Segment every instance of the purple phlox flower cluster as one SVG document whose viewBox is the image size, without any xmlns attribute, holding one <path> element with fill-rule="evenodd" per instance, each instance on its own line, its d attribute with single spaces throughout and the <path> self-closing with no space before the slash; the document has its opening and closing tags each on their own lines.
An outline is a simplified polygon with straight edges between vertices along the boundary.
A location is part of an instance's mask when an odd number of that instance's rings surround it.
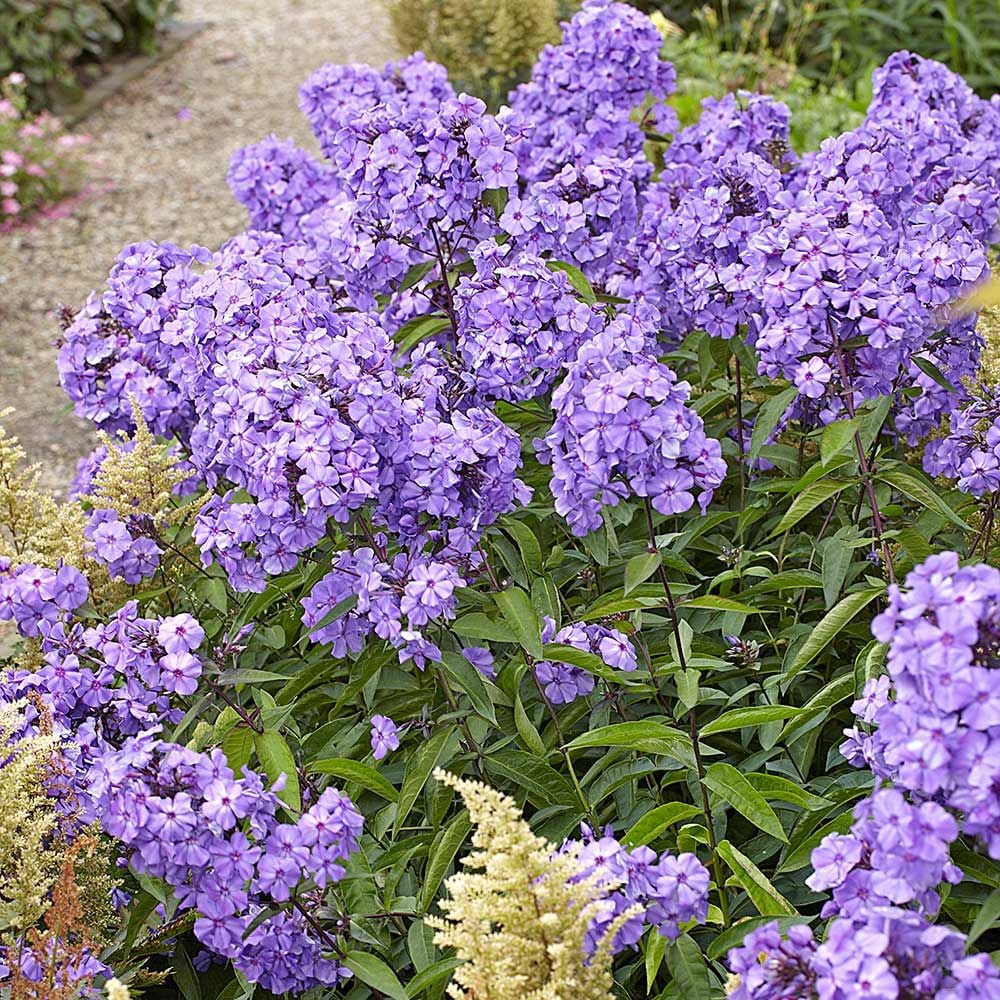
<svg viewBox="0 0 1000 1000">
<path fill-rule="evenodd" d="M 924 450 L 923 467 L 932 476 L 942 476 L 955 480 L 960 491 L 980 498 L 995 493 L 1000 487 L 1000 388 L 993 387 L 971 395 L 967 403 L 951 412 L 947 434 L 929 442 Z"/>
<path fill-rule="evenodd" d="M 380 73 L 369 69 L 324 67 L 302 86 L 302 105 L 345 194 L 301 219 L 301 233 L 318 250 L 329 272 L 344 281 L 353 302 L 363 309 L 375 307 L 375 293 L 395 290 L 412 266 L 435 260 L 460 261 L 472 246 L 495 232 L 496 214 L 487 196 L 490 191 L 510 188 L 517 183 L 517 160 L 513 147 L 520 137 L 517 114 L 507 109 L 496 117 L 487 114 L 484 102 L 464 94 L 455 96 L 442 69 L 417 55 Z"/>
<path fill-rule="evenodd" d="M 402 424 L 394 428 L 394 442 L 388 453 L 392 471 L 385 474 L 375 517 L 410 547 L 430 541 L 438 546 L 439 553 L 463 557 L 472 554 L 483 531 L 503 514 L 530 500 L 531 490 L 516 476 L 521 466 L 520 439 L 487 405 L 472 405 L 464 372 L 456 372 L 432 344 L 418 346 L 411 356 L 410 370 L 402 385 Z"/>
<path fill-rule="evenodd" d="M 681 513 L 693 505 L 698 490 L 703 511 L 727 472 L 719 442 L 706 436 L 701 418 L 686 405 L 691 390 L 649 352 L 650 327 L 633 317 L 620 316 L 580 349 L 578 356 L 553 394 L 554 423 L 543 441 L 535 442 L 540 460 L 553 465 L 551 485 L 557 512 L 566 517 L 573 532 L 582 536 L 600 526 L 602 508 L 616 505 L 630 495 L 648 497 L 656 509 L 665 514 Z"/>
<path fill-rule="evenodd" d="M 967 1000 L 980 996 L 1000 998 L 1000 973 L 986 954 L 965 957 L 965 937 L 950 927 L 929 923 L 941 903 L 936 888 L 943 882 L 959 883 L 963 874 L 949 860 L 949 847 L 959 834 L 955 818 L 936 802 L 910 803 L 899 791 L 884 786 L 854 808 L 855 821 L 848 834 L 828 834 L 812 852 L 813 873 L 806 882 L 814 890 L 834 889 L 821 915 L 832 919 L 820 944 L 806 925 L 793 927 L 783 936 L 774 923 L 752 931 L 741 946 L 729 952 L 728 963 L 739 982 L 728 995 L 739 1000 L 855 1000 L 858 996 L 894 1000 L 902 997 Z"/>
<path fill-rule="evenodd" d="M 890 586 L 888 607 L 873 622 L 873 635 L 888 645 L 887 672 L 892 691 L 884 678 L 869 682 L 865 695 L 853 708 L 863 721 L 877 728 L 870 735 L 859 729 L 850 730 L 843 752 L 852 762 L 872 768 L 879 777 L 890 779 L 918 799 L 932 799 L 957 813 L 963 833 L 982 838 L 991 857 L 1000 857 L 1000 700 L 996 669 L 1000 647 L 1000 570 L 984 565 L 961 567 L 956 553 L 933 555 L 908 575 L 904 587 Z"/>
<path fill-rule="evenodd" d="M 392 719 L 384 715 L 376 714 L 371 717 L 371 744 L 374 760 L 382 760 L 391 752 L 397 750 L 400 745 L 397 726 Z"/>
<path fill-rule="evenodd" d="M 647 171 L 638 167 L 633 159 L 601 154 L 586 162 L 568 162 L 552 179 L 535 181 L 509 200 L 499 220 L 500 228 L 511 237 L 514 245 L 533 254 L 549 253 L 556 259 L 572 260 L 596 286 L 615 289 L 620 274 L 633 271 L 637 248 L 631 243 L 639 221 L 641 194 Z M 647 161 L 641 160 L 642 167 L 648 167 Z"/>
<path fill-rule="evenodd" d="M 341 190 L 333 171 L 288 140 L 282 141 L 273 136 L 239 150 L 232 157 L 227 179 L 235 198 L 248 209 L 250 228 L 275 232 L 292 241 L 301 240 L 300 221 L 302 217 L 324 206 L 339 196 Z"/>
<path fill-rule="evenodd" d="M 920 141 L 914 144 L 912 154 L 922 168 L 931 170 L 924 182 L 931 188 L 945 184 L 955 175 L 971 178 L 983 174 L 1000 180 L 1000 165 L 996 158 L 1000 143 L 1000 102 L 980 98 L 961 76 L 943 64 L 903 50 L 894 53 L 873 74 L 873 98 L 866 115 L 872 121 L 890 121 L 919 134 Z M 976 202 L 970 204 L 956 192 L 957 208 L 964 216 L 980 211 Z"/>
<path fill-rule="evenodd" d="M 608 828 L 601 837 L 584 825 L 582 841 L 567 841 L 562 850 L 570 846 L 579 847 L 579 859 L 584 876 L 596 876 L 609 888 L 601 912 L 591 923 L 585 941 L 587 953 L 592 955 L 613 922 L 626 910 L 635 907 L 640 908 L 616 933 L 612 946 L 613 953 L 637 945 L 646 926 L 655 926 L 660 934 L 673 941 L 682 933 L 682 924 L 705 922 L 708 910 L 709 872 L 693 853 L 672 855 L 665 852 L 659 856 L 647 846 L 640 846 L 630 850 L 621 844 Z"/>
<path fill-rule="evenodd" d="M 250 980 L 275 993 L 304 991 L 316 986 L 334 986 L 350 974 L 328 955 L 329 945 L 297 909 L 282 908 L 295 895 L 320 891 L 344 877 L 344 862 L 357 847 L 363 820 L 348 798 L 330 787 L 293 824 L 278 821 L 279 798 L 256 773 L 245 768 L 237 779 L 220 750 L 202 754 L 143 733 L 94 764 L 89 787 L 106 831 L 127 846 L 132 869 L 164 880 L 173 888 L 182 909 L 198 912 L 193 934 L 212 952 L 227 959 Z M 258 920 L 265 909 L 278 910 Z"/>
<path fill-rule="evenodd" d="M 110 433 L 134 430 L 130 397 L 135 398 L 149 427 L 160 436 L 186 438 L 193 415 L 193 404 L 180 389 L 172 371 L 180 359 L 178 346 L 162 336 L 164 328 L 190 306 L 198 266 L 207 262 L 210 255 L 204 248 L 194 247 L 186 251 L 170 243 L 138 243 L 123 250 L 111 272 L 107 290 L 100 299 L 93 295 L 66 330 L 58 362 L 61 385 L 74 404 L 77 414 Z"/>
<path fill-rule="evenodd" d="M 852 916 L 859 910 L 876 905 L 913 905 L 931 916 L 938 911 L 940 900 L 935 888 L 945 881 L 956 884 L 962 879 L 962 872 L 949 861 L 949 846 L 958 837 L 958 825 L 950 813 L 935 802 L 911 803 L 896 789 L 886 787 L 877 790 L 854 809 L 855 821 L 848 835 L 830 834 L 812 852 L 813 873 L 805 882 L 814 891 L 833 890 L 832 901 L 826 904 L 824 915 L 838 914 Z"/>
<path fill-rule="evenodd" d="M 473 381 L 477 395 L 485 399 L 524 400 L 544 393 L 561 374 L 566 363 L 573 361 L 581 344 L 604 328 L 601 310 L 582 303 L 573 292 L 565 273 L 549 268 L 542 258 L 526 252 L 512 251 L 505 254 L 491 241 L 473 251 L 476 274 L 460 281 L 454 295 L 459 319 L 456 348 Z"/>
<path fill-rule="evenodd" d="M 653 169 L 643 154 L 644 131 L 631 114 L 650 97 L 655 101 L 642 118 L 661 132 L 674 131 L 677 116 L 661 101 L 675 89 L 673 65 L 660 59 L 662 38 L 651 20 L 630 6 L 605 0 L 588 0 L 572 20 L 563 25 L 562 43 L 545 47 L 529 81 L 510 94 L 514 117 L 508 122 L 508 132 L 522 135 L 515 147 L 522 186 L 507 204 L 499 225 L 517 244 L 535 253 L 551 251 L 554 256 L 573 260 L 594 283 L 607 287 L 628 267 L 636 251 L 628 246 L 638 224 L 642 195 Z"/>
<path fill-rule="evenodd" d="M 941 310 L 988 274 L 983 240 L 996 221 L 996 208 L 985 208 L 993 195 L 989 187 L 978 189 L 977 198 L 992 217 L 985 228 L 953 213 L 946 194 L 942 202 L 918 198 L 919 180 L 909 151 L 915 138 L 890 124 L 865 123 L 853 132 L 825 141 L 796 177 L 797 189 L 785 192 L 768 225 L 749 237 L 743 256 L 745 272 L 732 280 L 760 288 L 762 312 L 753 340 L 765 375 L 793 381 L 806 405 L 827 420 L 841 413 L 843 393 L 851 391 L 856 401 L 894 392 L 903 379 L 923 378 L 924 395 L 901 419 L 903 432 L 911 436 L 928 430 L 942 403 L 929 388 L 937 384 L 911 361 L 918 355 L 945 368 L 958 381 L 978 354 L 978 342 L 969 336 L 971 320 L 955 320 L 950 328 Z M 966 362 L 950 348 L 963 340 Z M 860 338 L 861 346 L 845 347 Z"/>
<path fill-rule="evenodd" d="M 561 44 L 545 46 L 529 80 L 510 94 L 511 107 L 530 128 L 528 139 L 517 147 L 521 176 L 528 182 L 554 179 L 569 162 L 592 162 L 595 155 L 606 154 L 632 159 L 646 177 L 649 170 L 642 157 L 644 135 L 641 127 L 632 121 L 632 114 L 649 96 L 660 102 L 673 91 L 676 76 L 672 64 L 661 59 L 662 37 L 650 19 L 629 5 L 603 0 L 585 0 L 579 12 L 563 26 Z M 661 104 L 655 111 L 655 125 L 662 131 L 671 132 L 677 123 L 673 110 Z"/>
<path fill-rule="evenodd" d="M 314 72 L 299 89 L 299 103 L 325 155 L 332 160 L 336 152 L 340 130 L 361 115 L 380 105 L 396 108 L 410 107 L 415 111 L 434 108 L 455 95 L 443 66 L 427 60 L 422 53 L 416 53 L 400 61 L 387 63 L 382 70 L 363 64 L 336 65 L 326 64 Z"/>
<path fill-rule="evenodd" d="M 887 906 L 857 911 L 856 915 L 833 920 L 821 945 L 807 925 L 793 926 L 784 937 L 775 922 L 753 930 L 745 939 L 743 945 L 729 951 L 728 964 L 739 981 L 726 995 L 733 1000 L 856 1000 L 861 997 L 877 1000 L 971 1000 L 1000 997 L 1000 974 L 986 953 L 964 957 L 965 936 L 951 929 L 930 924 L 916 911 Z"/>
<path fill-rule="evenodd" d="M 623 633 L 599 624 L 573 623 L 557 630 L 553 618 L 545 615 L 540 641 L 567 645 L 579 650 L 597 655 L 609 668 L 631 672 L 637 668 L 637 654 L 631 642 Z M 595 685 L 594 675 L 579 666 L 555 661 L 542 660 L 533 665 L 534 676 L 543 688 L 546 698 L 553 704 L 567 704 L 592 692 Z"/>
<path fill-rule="evenodd" d="M 369 636 L 374 635 L 389 642 L 398 650 L 401 662 L 412 659 L 421 670 L 427 661 L 441 662 L 441 651 L 420 632 L 429 621 L 454 618 L 457 601 L 454 590 L 464 583 L 454 563 L 399 553 L 389 562 L 369 547 L 339 552 L 330 572 L 319 581 L 303 602 L 305 612 L 302 619 L 314 641 L 332 643 L 334 655 L 340 657 L 359 651 Z M 356 597 L 354 606 L 326 622 L 332 611 Z"/>
<path fill-rule="evenodd" d="M 768 223 L 767 210 L 780 199 L 784 186 L 778 169 L 754 151 L 742 151 L 703 161 L 670 163 L 647 193 L 641 228 L 636 235 L 638 274 L 622 291 L 630 293 L 634 302 L 649 304 L 657 308 L 662 329 L 671 340 L 678 340 L 694 329 L 704 329 L 713 335 L 729 338 L 754 321 L 760 310 L 760 290 L 750 278 L 741 257 L 748 241 Z M 784 107 L 768 102 L 765 107 Z"/>
<path fill-rule="evenodd" d="M 156 529 L 151 516 L 135 514 L 123 521 L 115 510 L 98 509 L 92 512 L 84 533 L 85 537 L 90 544 L 90 556 L 106 567 L 113 578 L 119 578 L 133 586 L 150 577 L 156 572 L 163 551 L 155 541 Z"/>
<path fill-rule="evenodd" d="M 83 574 L 73 566 L 61 565 L 56 569 L 27 564 L 14 568 L 9 558 L 0 557 L 0 620 L 13 621 L 21 635 L 34 638 L 44 635 L 51 628 L 67 621 L 73 612 L 84 604 L 89 596 L 89 586 Z"/>
<path fill-rule="evenodd" d="M 329 520 L 345 524 L 360 507 L 374 506 L 374 519 L 411 544 L 429 541 L 471 552 L 481 531 L 527 493 L 515 476 L 520 464 L 519 439 L 488 408 L 469 406 L 468 389 L 429 345 L 413 357 L 409 372 L 397 367 L 388 333 L 368 314 L 337 311 L 332 297 L 318 286 L 314 253 L 307 247 L 257 233 L 226 245 L 193 289 L 194 307 L 164 334 L 187 349 L 176 376 L 199 412 L 190 436 L 191 462 L 210 486 L 233 486 L 251 495 L 249 500 L 217 495 L 200 510 L 194 532 L 205 562 L 219 561 L 238 590 L 262 589 L 266 575 L 286 572 L 325 532 Z"/>
<path fill-rule="evenodd" d="M 38 696 L 50 714 L 53 731 L 61 736 L 61 752 L 69 767 L 60 804 L 80 823 L 93 821 L 98 815 L 85 787 L 92 764 L 127 740 L 153 726 L 179 722 L 183 714 L 174 699 L 195 693 L 203 667 L 197 652 L 205 636 L 200 624 L 188 613 L 162 618 L 141 618 L 135 601 L 128 602 L 101 624 L 86 626 L 72 614 L 85 603 L 89 592 L 85 577 L 71 566 L 50 570 L 29 565 L 12 571 L 0 565 L 0 620 L 14 620 L 21 634 L 38 640 L 42 664 L 31 670 L 10 668 L 0 673 L 0 699 L 7 702 Z M 34 727 L 39 710 L 28 707 L 28 722 Z"/>
</svg>

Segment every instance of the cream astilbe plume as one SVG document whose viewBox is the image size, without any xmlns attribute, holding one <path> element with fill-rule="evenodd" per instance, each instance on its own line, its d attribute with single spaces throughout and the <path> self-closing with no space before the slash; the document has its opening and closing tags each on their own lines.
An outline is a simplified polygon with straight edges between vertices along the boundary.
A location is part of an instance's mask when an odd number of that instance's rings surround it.
<svg viewBox="0 0 1000 1000">
<path fill-rule="evenodd" d="M 60 560 L 79 566 L 84 546 L 85 515 L 78 504 L 61 504 L 38 488 L 39 466 L 26 464 L 24 451 L 15 437 L 9 436 L 0 425 L 0 557 L 8 557 L 16 567 L 28 563 L 54 568 Z M 0 420 L 5 419 L 13 410 L 0 410 Z"/>
<path fill-rule="evenodd" d="M 584 871 L 574 851 L 559 853 L 554 845 L 534 834 L 513 800 L 482 783 L 457 777 L 439 769 L 434 773 L 437 780 L 456 789 L 462 795 L 474 827 L 473 844 L 476 849 L 461 861 L 468 870 L 456 873 L 445 883 L 450 897 L 440 903 L 445 919 L 429 918 L 438 946 L 454 947 L 463 963 L 457 968 L 447 993 L 456 1000 L 611 1000 L 611 943 L 616 933 L 635 912 L 629 909 L 614 921 L 589 959 L 583 947 L 590 922 L 609 904 L 604 901 L 612 885 Z"/>
<path fill-rule="evenodd" d="M 54 799 L 47 793 L 46 780 L 58 752 L 58 739 L 51 735 L 22 736 L 27 701 L 0 704 L 0 754 L 4 755 L 0 768 L 0 939 L 9 938 L 7 943 L 37 923 L 49 904 L 48 894 L 59 873 L 63 855 L 56 835 L 58 822 Z"/>
<path fill-rule="evenodd" d="M 107 996 L 107 1000 L 130 1000 L 130 993 L 127 986 L 115 977 L 107 982 L 105 987 Z"/>
<path fill-rule="evenodd" d="M 181 460 L 153 436 L 134 397 L 130 397 L 136 430 L 130 439 L 114 439 L 102 432 L 99 437 L 107 452 L 92 480 L 90 492 L 86 499 L 97 509 L 113 509 L 123 520 L 133 515 L 147 515 L 159 526 L 176 521 L 192 512 L 191 507 L 176 507 L 172 504 L 173 490 L 189 476 L 179 466 Z"/>
</svg>

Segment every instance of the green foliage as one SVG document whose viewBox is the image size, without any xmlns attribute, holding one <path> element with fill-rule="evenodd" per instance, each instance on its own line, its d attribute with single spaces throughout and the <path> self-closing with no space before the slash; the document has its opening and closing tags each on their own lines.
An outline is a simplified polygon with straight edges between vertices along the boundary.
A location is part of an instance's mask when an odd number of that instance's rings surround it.
<svg viewBox="0 0 1000 1000">
<path fill-rule="evenodd" d="M 396 39 L 403 51 L 421 50 L 429 58 L 446 66 L 457 90 L 477 94 L 495 106 L 502 102 L 510 89 L 527 78 L 539 51 L 547 43 L 559 40 L 558 21 L 572 5 L 563 0 L 389 0 L 388 7 Z"/>
<path fill-rule="evenodd" d="M 81 65 L 86 62 L 101 61 L 117 53 L 151 52 L 155 47 L 157 29 L 175 9 L 176 0 L 0 0 L 0 77 L 13 72 L 22 72 L 27 79 L 33 107 L 49 106 L 54 99 L 75 96 L 79 91 Z"/>
<path fill-rule="evenodd" d="M 647 0 L 636 4 L 648 12 L 660 11 L 686 31 L 698 31 L 719 49 L 740 56 L 752 54 L 796 64 L 810 78 L 865 82 L 872 69 L 900 47 L 946 62 L 986 96 L 1000 88 L 1000 7 L 995 0 L 812 0 L 715 0 L 709 4 L 696 0 Z"/>
<path fill-rule="evenodd" d="M 870 95 L 868 81 L 859 81 L 852 91 L 843 83 L 819 83 L 803 75 L 794 65 L 779 58 L 770 52 L 733 52 L 722 48 L 708 36 L 696 33 L 679 37 L 667 35 L 663 54 L 674 63 L 678 75 L 677 91 L 670 99 L 684 125 L 694 122 L 700 114 L 702 100 L 708 97 L 720 98 L 727 93 L 742 90 L 769 94 L 788 105 L 791 115 L 791 134 L 793 147 L 800 152 L 817 148 L 822 139 L 854 128 L 860 123 Z"/>
</svg>

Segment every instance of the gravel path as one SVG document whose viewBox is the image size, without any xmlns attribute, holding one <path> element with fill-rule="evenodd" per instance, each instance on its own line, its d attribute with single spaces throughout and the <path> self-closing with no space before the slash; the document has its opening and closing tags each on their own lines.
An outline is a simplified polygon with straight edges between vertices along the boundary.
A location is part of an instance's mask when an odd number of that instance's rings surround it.
<svg viewBox="0 0 1000 1000">
<path fill-rule="evenodd" d="M 245 211 L 232 197 L 224 180 L 231 152 L 272 132 L 311 145 L 308 127 L 297 106 L 297 85 L 323 62 L 384 62 L 395 54 L 387 19 L 377 0 L 182 0 L 183 19 L 210 22 L 210 27 L 141 78 L 130 83 L 79 127 L 93 136 L 92 149 L 102 162 L 91 170 L 91 181 L 104 190 L 84 198 L 68 216 L 0 237 L 0 409 L 13 405 L 16 412 L 4 422 L 22 441 L 32 460 L 43 462 L 45 484 L 58 491 L 71 479 L 77 458 L 92 446 L 88 427 L 74 417 L 59 387 L 52 344 L 59 333 L 51 311 L 62 302 L 78 306 L 92 288 L 100 288 L 119 250 L 130 242 L 148 239 L 214 247 L 245 226 Z"/>
</svg>

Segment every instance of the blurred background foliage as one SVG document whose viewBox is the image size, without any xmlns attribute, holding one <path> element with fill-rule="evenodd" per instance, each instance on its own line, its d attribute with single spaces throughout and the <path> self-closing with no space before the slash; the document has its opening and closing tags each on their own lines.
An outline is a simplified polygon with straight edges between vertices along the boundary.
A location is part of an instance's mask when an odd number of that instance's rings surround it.
<svg viewBox="0 0 1000 1000">
<path fill-rule="evenodd" d="M 688 32 L 696 32 L 720 50 L 741 55 L 757 54 L 791 63 L 810 79 L 826 82 L 866 78 L 890 53 L 902 47 L 948 64 L 986 97 L 1000 90 L 1000 2 L 996 0 L 765 0 L 717 0 L 709 4 L 679 0 L 638 0 L 633 4 L 648 13 L 660 13 Z"/>
<path fill-rule="evenodd" d="M 150 52 L 155 49 L 158 31 L 176 9 L 176 0 L 0 0 L 0 78 L 20 71 L 26 78 L 28 99 L 33 108 L 51 107 L 55 103 L 78 97 L 87 80 L 100 72 L 102 64 L 118 55 Z"/>
</svg>

